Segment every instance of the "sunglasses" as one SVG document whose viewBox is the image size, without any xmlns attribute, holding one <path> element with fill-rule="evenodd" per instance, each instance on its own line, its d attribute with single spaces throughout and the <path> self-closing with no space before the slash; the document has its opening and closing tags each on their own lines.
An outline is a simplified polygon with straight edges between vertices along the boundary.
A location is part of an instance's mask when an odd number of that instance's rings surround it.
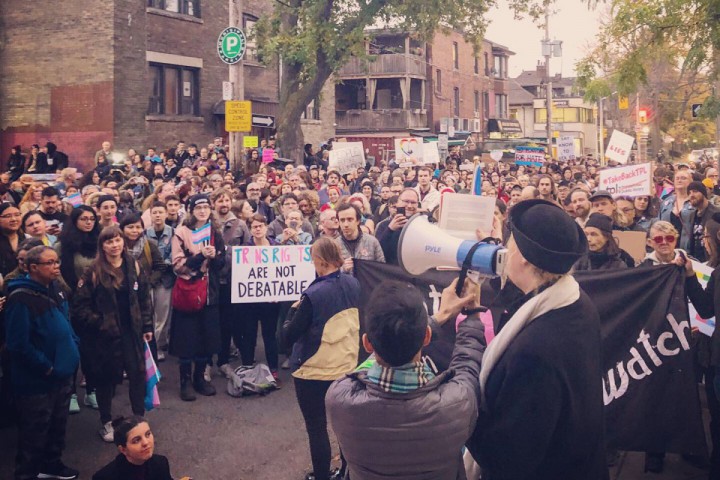
<svg viewBox="0 0 720 480">
<path fill-rule="evenodd" d="M 675 241 L 676 237 L 673 235 L 666 235 L 664 236 L 658 236 L 652 237 L 653 242 L 657 243 L 658 244 L 668 243 L 669 244 Z"/>
</svg>

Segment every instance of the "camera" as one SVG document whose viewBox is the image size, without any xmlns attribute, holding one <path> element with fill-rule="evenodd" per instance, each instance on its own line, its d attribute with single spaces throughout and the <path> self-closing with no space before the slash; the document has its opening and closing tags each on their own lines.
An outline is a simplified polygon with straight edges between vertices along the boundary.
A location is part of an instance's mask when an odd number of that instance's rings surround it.
<svg viewBox="0 0 720 480">
<path fill-rule="evenodd" d="M 406 216 L 406 211 L 405 207 L 397 207 L 396 206 L 397 214 L 401 215 Z"/>
<path fill-rule="evenodd" d="M 288 226 L 293 229 L 297 229 L 298 227 L 298 223 L 296 221 L 292 221 L 288 223 Z"/>
</svg>

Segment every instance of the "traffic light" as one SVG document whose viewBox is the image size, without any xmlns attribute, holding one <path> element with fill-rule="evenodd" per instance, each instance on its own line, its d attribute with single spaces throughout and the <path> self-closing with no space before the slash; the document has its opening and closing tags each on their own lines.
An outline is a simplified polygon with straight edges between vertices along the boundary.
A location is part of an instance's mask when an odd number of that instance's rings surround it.
<svg viewBox="0 0 720 480">
<path fill-rule="evenodd" d="M 646 124 L 648 123 L 649 111 L 647 108 L 640 108 L 638 111 L 638 123 L 642 124 Z"/>
</svg>

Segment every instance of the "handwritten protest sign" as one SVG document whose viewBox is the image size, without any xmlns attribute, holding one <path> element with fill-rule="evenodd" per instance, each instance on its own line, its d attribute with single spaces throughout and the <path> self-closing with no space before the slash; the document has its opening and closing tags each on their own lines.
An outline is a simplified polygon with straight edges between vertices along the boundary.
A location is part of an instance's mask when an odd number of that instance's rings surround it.
<svg viewBox="0 0 720 480">
<path fill-rule="evenodd" d="M 652 170 L 650 162 L 645 164 L 632 165 L 608 169 L 600 170 L 599 175 L 599 189 L 606 190 L 613 196 L 630 196 L 653 195 L 652 178 Z"/>
<path fill-rule="evenodd" d="M 275 153 L 274 149 L 268 148 L 264 148 L 262 152 L 262 163 L 269 163 L 273 162 L 274 158 L 274 153 Z"/>
<path fill-rule="evenodd" d="M 515 150 L 515 161 L 516 165 L 536 166 L 538 167 L 543 165 L 545 161 L 545 150 L 543 147 L 523 146 L 518 146 Z"/>
<path fill-rule="evenodd" d="M 606 158 L 621 163 L 626 163 L 631 151 L 634 141 L 633 137 L 617 130 L 614 130 L 611 136 L 605 155 Z"/>
<path fill-rule="evenodd" d="M 303 292 L 316 277 L 315 270 L 310 257 L 310 246 L 301 245 L 299 246 L 249 246 L 233 247 L 232 256 L 232 282 L 231 299 L 232 303 L 252 303 L 286 301 L 298 300 Z"/>
<path fill-rule="evenodd" d="M 570 136 L 563 136 L 558 139 L 557 149 L 559 162 L 565 162 L 576 159 L 575 153 L 574 137 Z"/>
<path fill-rule="evenodd" d="M 356 171 L 359 168 L 365 168 L 365 162 L 364 147 L 362 142 L 335 142 L 329 156 L 329 170 L 337 170 L 343 175 Z"/>
<path fill-rule="evenodd" d="M 254 148 L 258 147 L 259 143 L 259 140 L 258 136 L 244 136 L 243 139 L 243 147 L 248 148 Z"/>
<path fill-rule="evenodd" d="M 407 138 L 395 138 L 395 159 L 397 164 L 402 167 L 413 166 L 423 164 L 424 150 L 423 140 L 420 138 L 411 137 Z"/>
</svg>

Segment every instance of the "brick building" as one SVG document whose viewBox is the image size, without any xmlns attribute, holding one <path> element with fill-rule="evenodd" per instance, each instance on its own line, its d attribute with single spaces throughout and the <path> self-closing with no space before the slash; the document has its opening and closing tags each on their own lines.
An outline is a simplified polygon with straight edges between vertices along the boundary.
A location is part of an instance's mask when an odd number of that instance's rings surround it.
<svg viewBox="0 0 720 480">
<path fill-rule="evenodd" d="M 6 161 L 11 145 L 21 144 L 25 150 L 33 143 L 52 141 L 70 156 L 71 164 L 86 168 L 92 164 L 93 155 L 103 140 L 111 140 L 115 151 L 125 152 L 129 148 L 170 147 L 179 139 L 200 144 L 211 142 L 214 136 L 224 135 L 224 104 L 222 100 L 222 82 L 228 78 L 228 67 L 219 60 L 216 49 L 217 36 L 228 25 L 228 2 L 206 0 L 85 0 L 81 2 L 66 0 L 3 0 L 0 4 L 0 150 L 2 161 Z M 254 45 L 250 41 L 244 68 L 245 98 L 253 101 L 253 113 L 272 115 L 277 114 L 279 81 L 277 66 L 265 67 L 258 62 Z M 254 22 L 272 7 L 271 1 L 245 2 L 244 30 L 252 29 Z M 306 122 L 318 139 L 333 136 L 322 124 L 320 106 L 315 117 Z M 265 137 L 273 131 L 256 125 L 251 133 Z M 327 122 L 332 127 L 333 113 L 326 109 Z"/>
<path fill-rule="evenodd" d="M 367 42 L 367 51 L 375 60 L 368 63 L 353 58 L 337 73 L 341 82 L 335 87 L 336 123 L 337 136 L 362 141 L 373 156 L 387 158 L 393 147 L 393 138 L 414 135 L 430 137 L 449 130 L 462 139 L 469 137 L 475 144 L 483 141 L 499 123 L 519 127 L 516 122 L 508 120 L 508 60 L 513 53 L 505 47 L 486 40 L 477 56 L 459 32 L 437 33 L 431 42 L 423 42 L 406 31 L 385 29 L 369 32 L 373 39 Z"/>
</svg>

